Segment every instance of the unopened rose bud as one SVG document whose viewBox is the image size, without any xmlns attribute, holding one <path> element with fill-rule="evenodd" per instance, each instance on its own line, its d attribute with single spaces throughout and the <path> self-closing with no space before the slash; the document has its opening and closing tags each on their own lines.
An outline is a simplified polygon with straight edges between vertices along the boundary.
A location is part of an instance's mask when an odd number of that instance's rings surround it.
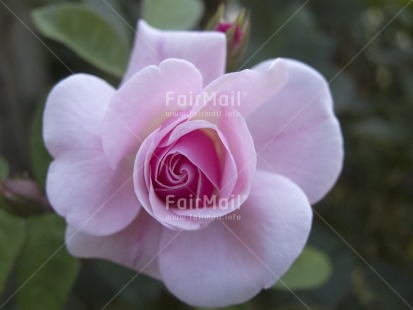
<svg viewBox="0 0 413 310">
<path fill-rule="evenodd" d="M 233 46 L 234 48 L 238 46 L 240 43 L 243 36 L 243 33 L 239 25 L 230 23 L 228 22 L 220 22 L 216 28 L 216 31 L 218 31 L 226 33 L 234 26 L 233 35 L 231 32 L 232 36 L 232 40 Z"/>
<path fill-rule="evenodd" d="M 0 197 L 6 200 L 9 205 L 13 207 L 11 211 L 23 216 L 34 214 L 42 213 L 51 211 L 48 201 L 45 195 L 37 183 L 32 180 L 28 179 L 18 178 L 12 179 L 7 179 L 0 183 Z"/>
<path fill-rule="evenodd" d="M 218 9 L 216 13 L 212 18 L 207 26 L 207 30 L 213 30 L 225 33 L 227 38 L 227 71 L 232 71 L 236 69 L 236 66 L 243 56 L 245 52 L 248 45 L 249 40 L 250 26 L 250 15 L 245 9 L 241 10 L 234 22 L 227 22 L 223 20 L 224 5 L 221 5 Z"/>
</svg>

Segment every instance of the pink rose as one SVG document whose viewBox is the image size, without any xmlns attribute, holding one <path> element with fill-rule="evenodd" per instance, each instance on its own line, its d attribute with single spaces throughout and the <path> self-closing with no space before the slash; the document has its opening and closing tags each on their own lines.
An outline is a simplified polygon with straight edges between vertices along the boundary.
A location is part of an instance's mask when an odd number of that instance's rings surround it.
<svg viewBox="0 0 413 310">
<path fill-rule="evenodd" d="M 66 239 L 68 249 L 75 256 L 107 259 L 160 279 L 175 296 L 193 306 L 216 307 L 244 302 L 258 293 L 261 289 L 271 287 L 288 269 L 303 249 L 311 227 L 312 215 L 310 204 L 320 200 L 334 184 L 341 169 L 343 156 L 342 141 L 339 125 L 333 111 L 332 99 L 327 83 L 319 73 L 302 63 L 286 59 L 269 60 L 249 70 L 224 75 L 226 51 L 225 34 L 217 32 L 199 32 L 157 31 L 141 21 L 128 69 L 121 86 L 117 90 L 98 77 L 82 74 L 70 76 L 55 86 L 48 98 L 44 116 L 44 141 L 54 160 L 49 169 L 47 184 L 48 197 L 56 212 L 65 218 L 68 224 Z"/>
</svg>

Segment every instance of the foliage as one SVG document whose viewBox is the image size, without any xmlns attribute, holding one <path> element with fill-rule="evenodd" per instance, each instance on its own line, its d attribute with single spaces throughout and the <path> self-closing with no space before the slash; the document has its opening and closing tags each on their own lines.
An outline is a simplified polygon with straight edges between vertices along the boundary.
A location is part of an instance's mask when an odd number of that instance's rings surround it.
<svg viewBox="0 0 413 310">
<path fill-rule="evenodd" d="M 16 283 L 18 288 L 16 290 L 19 309 L 25 310 L 26 309 L 61 309 L 64 305 L 76 278 L 79 267 L 79 261 L 68 254 L 64 246 L 63 240 L 65 221 L 56 215 L 44 215 L 30 218 L 26 222 L 26 239 L 16 266 L 17 276 Z"/>
<path fill-rule="evenodd" d="M 331 265 L 327 256 L 323 252 L 312 246 L 307 246 L 288 271 L 275 286 L 276 289 L 290 290 L 295 291 L 295 290 L 312 289 L 320 286 L 326 282 L 331 275 Z"/>
<path fill-rule="evenodd" d="M 60 217 L 51 214 L 31 217 L 27 219 L 17 218 L 0 209 L 0 245 L 2 250 L 0 254 L 0 294 L 4 289 L 7 283 L 7 277 L 14 267 L 16 274 L 13 285 L 9 285 L 5 291 L 3 300 L 0 300 L 0 309 L 7 305 L 16 298 L 19 309 L 60 309 L 64 306 L 76 279 L 79 267 L 79 260 L 69 255 L 65 249 L 63 239 L 65 223 Z"/>
<path fill-rule="evenodd" d="M 48 167 L 52 160 L 44 144 L 42 137 L 42 119 L 44 107 L 44 104 L 40 104 L 35 112 L 32 126 L 32 130 L 30 142 L 31 159 L 32 163 L 34 178 L 45 188 L 46 176 Z"/>
<path fill-rule="evenodd" d="M 186 30 L 194 27 L 202 15 L 203 7 L 203 3 L 199 0 L 177 0 L 173 1 L 165 0 L 143 0 L 142 5 L 142 17 L 150 24 L 156 28 L 170 30 Z"/>
<path fill-rule="evenodd" d="M 9 167 L 7 161 L 4 157 L 0 156 L 0 181 L 6 179 L 9 174 Z"/>
<path fill-rule="evenodd" d="M 0 293 L 3 291 L 6 285 L 8 277 L 13 267 L 15 261 L 24 243 L 25 229 L 24 222 L 8 214 L 4 211 L 0 210 L 0 247 L 2 250 L 0 253 Z"/>
<path fill-rule="evenodd" d="M 122 76 L 123 72 L 126 67 L 129 50 L 128 44 L 119 36 L 114 28 L 102 17 L 84 5 L 72 4 L 59 4 L 37 9 L 33 13 L 33 21 L 37 28 L 43 35 L 66 45 L 87 61 L 101 69 L 118 77 Z"/>
</svg>

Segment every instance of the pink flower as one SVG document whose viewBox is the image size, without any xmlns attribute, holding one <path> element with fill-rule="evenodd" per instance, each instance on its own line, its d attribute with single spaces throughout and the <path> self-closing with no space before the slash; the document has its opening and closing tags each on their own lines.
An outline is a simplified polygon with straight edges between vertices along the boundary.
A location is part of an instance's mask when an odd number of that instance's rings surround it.
<svg viewBox="0 0 413 310">
<path fill-rule="evenodd" d="M 69 251 L 75 256 L 107 259 L 160 279 L 175 296 L 193 306 L 217 307 L 244 302 L 258 293 L 261 289 L 271 287 L 288 269 L 303 249 L 311 227 L 312 214 L 310 204 L 319 201 L 334 184 L 341 169 L 343 154 L 340 127 L 334 115 L 331 95 L 326 81 L 313 69 L 297 61 L 285 59 L 269 60 L 249 70 L 224 75 L 226 51 L 225 34 L 218 32 L 160 32 L 141 21 L 127 72 L 120 87 L 116 89 L 97 77 L 81 74 L 70 76 L 55 86 L 48 98 L 44 118 L 44 137 L 47 148 L 54 158 L 48 173 L 47 192 L 55 211 L 65 218 L 68 224 L 66 239 Z"/>
</svg>

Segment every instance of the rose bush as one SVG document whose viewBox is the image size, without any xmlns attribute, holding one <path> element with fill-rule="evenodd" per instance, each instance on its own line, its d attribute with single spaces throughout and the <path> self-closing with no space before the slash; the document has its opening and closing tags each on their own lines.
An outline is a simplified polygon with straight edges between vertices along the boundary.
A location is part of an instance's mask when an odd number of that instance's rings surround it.
<svg viewBox="0 0 413 310">
<path fill-rule="evenodd" d="M 253 297 L 262 289 L 272 286 L 288 269 L 303 249 L 311 227 L 312 214 L 310 204 L 319 201 L 334 184 L 341 169 L 343 156 L 341 132 L 336 118 L 328 85 L 321 75 L 306 65 L 290 59 L 269 60 L 249 70 L 225 74 L 226 42 L 224 33 L 205 32 L 157 31 L 141 20 L 127 71 L 119 88 L 115 89 L 100 78 L 84 74 L 72 75 L 55 86 L 48 97 L 44 115 L 44 141 L 54 159 L 48 171 L 47 192 L 52 206 L 68 223 L 66 241 L 69 251 L 75 256 L 107 259 L 160 279 L 175 296 L 191 305 L 212 307 L 241 303 Z"/>
</svg>

